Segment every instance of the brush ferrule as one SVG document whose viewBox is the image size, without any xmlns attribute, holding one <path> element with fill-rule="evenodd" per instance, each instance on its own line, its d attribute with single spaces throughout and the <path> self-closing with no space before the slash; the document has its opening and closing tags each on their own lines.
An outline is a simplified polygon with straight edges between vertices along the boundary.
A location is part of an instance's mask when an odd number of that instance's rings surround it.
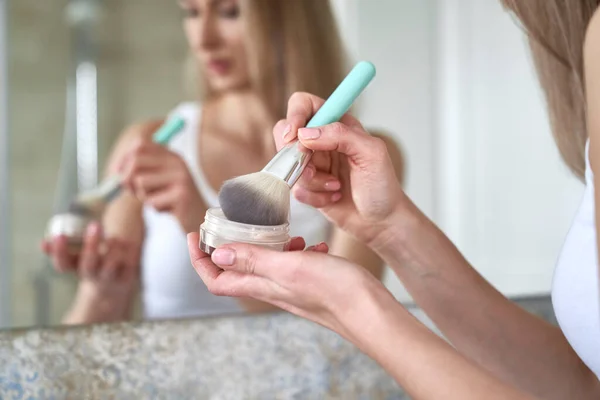
<svg viewBox="0 0 600 400">
<path fill-rule="evenodd" d="M 122 179 L 120 175 L 116 175 L 108 178 L 103 182 L 99 189 L 102 197 L 108 202 L 112 201 L 121 191 L 122 187 L 121 183 Z"/>
<path fill-rule="evenodd" d="M 308 164 L 312 156 L 313 151 L 306 148 L 300 142 L 296 141 L 288 144 L 278 152 L 268 164 L 263 168 L 262 172 L 267 172 L 277 177 L 287 183 L 291 187 L 294 185 Z"/>
</svg>

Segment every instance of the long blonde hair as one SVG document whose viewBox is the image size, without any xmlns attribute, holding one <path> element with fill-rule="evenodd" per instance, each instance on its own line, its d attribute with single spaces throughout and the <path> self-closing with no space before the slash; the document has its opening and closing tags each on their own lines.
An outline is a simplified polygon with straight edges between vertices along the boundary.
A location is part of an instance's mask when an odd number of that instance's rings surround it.
<svg viewBox="0 0 600 400">
<path fill-rule="evenodd" d="M 261 97 L 269 109 L 273 117 L 277 119 L 285 116 L 288 98 L 295 92 L 300 91 L 312 93 L 324 98 L 330 95 L 343 78 L 346 66 L 345 55 L 333 12 L 329 0 L 240 0 L 240 7 L 244 25 L 248 51 L 251 86 Z M 196 80 L 201 100 L 207 99 L 211 94 L 201 80 Z M 192 76 L 199 74 L 197 63 L 189 59 Z"/>
<path fill-rule="evenodd" d="M 585 144 L 588 136 L 586 124 L 586 98 L 583 65 L 583 47 L 587 28 L 591 19 L 599 4 L 600 0 L 501 0 L 505 7 L 512 11 L 520 21 L 528 35 L 534 62 L 540 82 L 545 94 L 553 135 L 562 158 L 576 176 L 583 179 L 585 168 Z"/>
</svg>

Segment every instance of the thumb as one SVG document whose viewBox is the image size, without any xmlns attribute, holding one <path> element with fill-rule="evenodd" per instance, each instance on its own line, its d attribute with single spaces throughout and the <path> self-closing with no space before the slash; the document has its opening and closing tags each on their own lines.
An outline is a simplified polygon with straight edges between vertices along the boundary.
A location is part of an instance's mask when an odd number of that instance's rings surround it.
<svg viewBox="0 0 600 400">
<path fill-rule="evenodd" d="M 298 137 L 300 141 L 306 148 L 317 151 L 336 151 L 346 155 L 351 162 L 359 167 L 372 165 L 376 165 L 387 158 L 387 148 L 384 142 L 380 139 L 372 136 L 359 126 L 349 126 L 340 122 L 335 123 L 315 128 L 301 128 L 298 132 Z"/>
<path fill-rule="evenodd" d="M 315 263 L 315 257 L 321 255 L 317 253 L 297 251 L 289 252 L 281 252 L 254 245 L 236 243 L 223 246 L 219 248 L 212 253 L 212 261 L 221 268 L 225 270 L 231 270 L 246 274 L 250 274 L 260 276 L 276 282 L 284 280 L 307 263 L 311 262 Z"/>
</svg>

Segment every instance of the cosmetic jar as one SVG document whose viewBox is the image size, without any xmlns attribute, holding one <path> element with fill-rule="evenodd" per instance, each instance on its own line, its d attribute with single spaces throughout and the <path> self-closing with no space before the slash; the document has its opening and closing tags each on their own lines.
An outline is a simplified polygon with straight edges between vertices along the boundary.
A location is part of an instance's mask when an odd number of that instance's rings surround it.
<svg viewBox="0 0 600 400">
<path fill-rule="evenodd" d="M 280 251 L 286 250 L 290 242 L 289 229 L 289 223 L 275 226 L 265 226 L 244 224 L 228 220 L 220 208 L 210 208 L 206 213 L 204 222 L 200 227 L 200 238 L 199 247 L 204 253 L 211 254 L 216 248 L 229 243 L 246 243 L 265 247 Z"/>
<path fill-rule="evenodd" d="M 53 216 L 48 223 L 46 234 L 46 239 L 50 240 L 55 237 L 60 236 L 66 236 L 68 241 L 68 249 L 70 254 L 75 254 L 79 253 L 83 244 L 83 240 L 87 226 L 93 219 L 74 214 L 66 213 L 64 214 L 58 214 Z"/>
</svg>

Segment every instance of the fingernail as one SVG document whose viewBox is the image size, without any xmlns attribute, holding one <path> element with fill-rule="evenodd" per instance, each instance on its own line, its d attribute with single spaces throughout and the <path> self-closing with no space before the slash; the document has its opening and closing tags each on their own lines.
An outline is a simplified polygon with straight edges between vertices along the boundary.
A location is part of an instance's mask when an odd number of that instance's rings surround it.
<svg viewBox="0 0 600 400">
<path fill-rule="evenodd" d="M 282 132 L 282 137 L 285 139 L 291 132 L 292 127 L 291 124 L 288 124 L 284 129 L 283 134 Z"/>
<path fill-rule="evenodd" d="M 236 256 L 235 250 L 230 249 L 218 249 L 213 252 L 211 257 L 213 262 L 218 265 L 226 266 L 230 266 L 234 264 Z"/>
<path fill-rule="evenodd" d="M 341 186 L 341 184 L 339 181 L 333 180 L 335 181 L 330 181 L 325 183 L 325 189 L 329 191 L 336 191 L 340 190 Z"/>
<path fill-rule="evenodd" d="M 303 139 L 316 139 L 320 137 L 321 133 L 320 129 L 316 128 L 302 128 L 298 130 L 298 135 Z"/>
<path fill-rule="evenodd" d="M 313 166 L 308 166 L 305 171 L 306 177 L 309 181 L 310 180 L 313 178 L 314 178 L 316 172 Z"/>
<path fill-rule="evenodd" d="M 86 235 L 89 236 L 94 236 L 98 234 L 100 229 L 100 224 L 97 222 L 93 222 L 89 224 L 86 229 Z"/>
<path fill-rule="evenodd" d="M 336 202 L 340 200 L 342 198 L 342 194 L 338 192 L 334 194 L 333 194 L 331 198 L 332 202 Z"/>
</svg>

